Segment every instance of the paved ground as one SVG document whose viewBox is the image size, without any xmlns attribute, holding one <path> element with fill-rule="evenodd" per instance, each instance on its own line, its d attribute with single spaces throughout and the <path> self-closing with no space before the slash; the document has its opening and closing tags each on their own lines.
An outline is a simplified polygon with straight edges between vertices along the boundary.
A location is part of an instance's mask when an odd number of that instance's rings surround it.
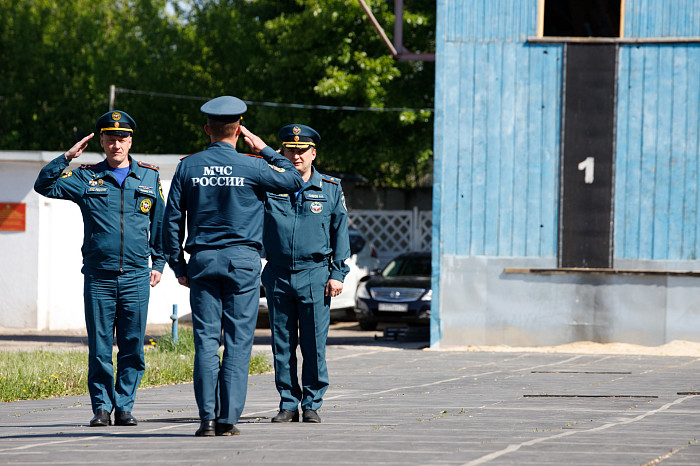
<svg viewBox="0 0 700 466">
<path fill-rule="evenodd" d="M 137 427 L 88 428 L 86 423 L 92 415 L 87 396 L 0 404 L 0 464 L 158 464 L 261 463 L 266 464 L 505 465 L 700 465 L 700 397 L 692 394 L 700 388 L 700 359 L 692 357 L 439 351 L 424 349 L 425 342 L 382 341 L 380 332 L 360 332 L 346 326 L 331 334 L 327 357 L 332 381 L 321 412 L 323 424 L 271 424 L 268 419 L 276 413 L 278 399 L 271 374 L 251 376 L 244 415 L 239 425 L 242 435 L 235 437 L 195 438 L 193 434 L 199 423 L 191 384 L 140 390 L 133 414 L 141 421 Z M 257 336 L 255 351 L 268 351 L 264 330 Z"/>
</svg>

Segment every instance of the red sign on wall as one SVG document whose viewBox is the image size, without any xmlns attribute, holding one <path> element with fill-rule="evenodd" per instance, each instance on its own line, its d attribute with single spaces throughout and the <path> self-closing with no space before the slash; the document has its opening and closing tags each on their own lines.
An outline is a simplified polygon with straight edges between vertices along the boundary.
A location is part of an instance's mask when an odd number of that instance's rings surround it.
<svg viewBox="0 0 700 466">
<path fill-rule="evenodd" d="M 0 231 L 26 231 L 26 203 L 0 203 Z"/>
</svg>

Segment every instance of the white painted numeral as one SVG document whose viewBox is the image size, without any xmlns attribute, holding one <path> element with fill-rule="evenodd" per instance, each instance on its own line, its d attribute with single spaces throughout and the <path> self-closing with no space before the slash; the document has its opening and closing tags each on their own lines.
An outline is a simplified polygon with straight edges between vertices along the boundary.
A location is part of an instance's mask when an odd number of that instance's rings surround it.
<svg viewBox="0 0 700 466">
<path fill-rule="evenodd" d="M 594 181 L 594 157 L 587 157 L 585 160 L 578 164 L 578 171 L 584 171 L 584 182 L 587 184 L 592 184 Z"/>
</svg>

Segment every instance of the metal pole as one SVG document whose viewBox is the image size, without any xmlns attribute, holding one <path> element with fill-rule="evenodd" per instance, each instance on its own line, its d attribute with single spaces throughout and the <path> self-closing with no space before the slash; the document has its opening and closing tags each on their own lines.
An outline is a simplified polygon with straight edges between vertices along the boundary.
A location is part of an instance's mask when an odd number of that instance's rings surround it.
<svg viewBox="0 0 700 466">
<path fill-rule="evenodd" d="M 177 343 L 178 339 L 178 317 L 177 304 L 173 304 L 173 313 L 170 317 L 173 322 L 172 325 L 172 337 L 174 342 Z"/>
<path fill-rule="evenodd" d="M 395 0 L 395 4 L 394 41 L 394 46 L 398 53 L 402 54 L 407 52 L 407 49 L 403 45 L 403 11 L 404 9 L 403 0 Z"/>
<path fill-rule="evenodd" d="M 374 16 L 369 7 L 364 0 L 358 0 L 358 2 L 367 15 L 376 31 L 378 32 L 381 38 L 389 49 L 393 57 L 397 57 L 397 51 L 393 44 L 389 40 L 384 31 Z"/>
<path fill-rule="evenodd" d="M 116 94 L 116 87 L 113 83 L 111 86 L 110 84 L 109 103 L 109 111 L 113 111 L 114 110 L 114 106 Z"/>
</svg>

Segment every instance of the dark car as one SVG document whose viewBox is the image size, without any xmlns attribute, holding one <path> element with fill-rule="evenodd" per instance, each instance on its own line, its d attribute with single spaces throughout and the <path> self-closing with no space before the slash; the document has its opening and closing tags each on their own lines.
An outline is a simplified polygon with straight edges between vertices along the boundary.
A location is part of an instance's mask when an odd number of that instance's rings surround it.
<svg viewBox="0 0 700 466">
<path fill-rule="evenodd" d="M 379 322 L 396 323 L 406 323 L 410 325 L 428 325 L 430 321 L 431 297 L 431 254 L 427 252 L 409 252 L 400 255 L 389 262 L 380 273 L 363 278 L 357 290 L 356 299 L 355 314 L 360 326 L 364 330 L 375 330 Z"/>
</svg>

